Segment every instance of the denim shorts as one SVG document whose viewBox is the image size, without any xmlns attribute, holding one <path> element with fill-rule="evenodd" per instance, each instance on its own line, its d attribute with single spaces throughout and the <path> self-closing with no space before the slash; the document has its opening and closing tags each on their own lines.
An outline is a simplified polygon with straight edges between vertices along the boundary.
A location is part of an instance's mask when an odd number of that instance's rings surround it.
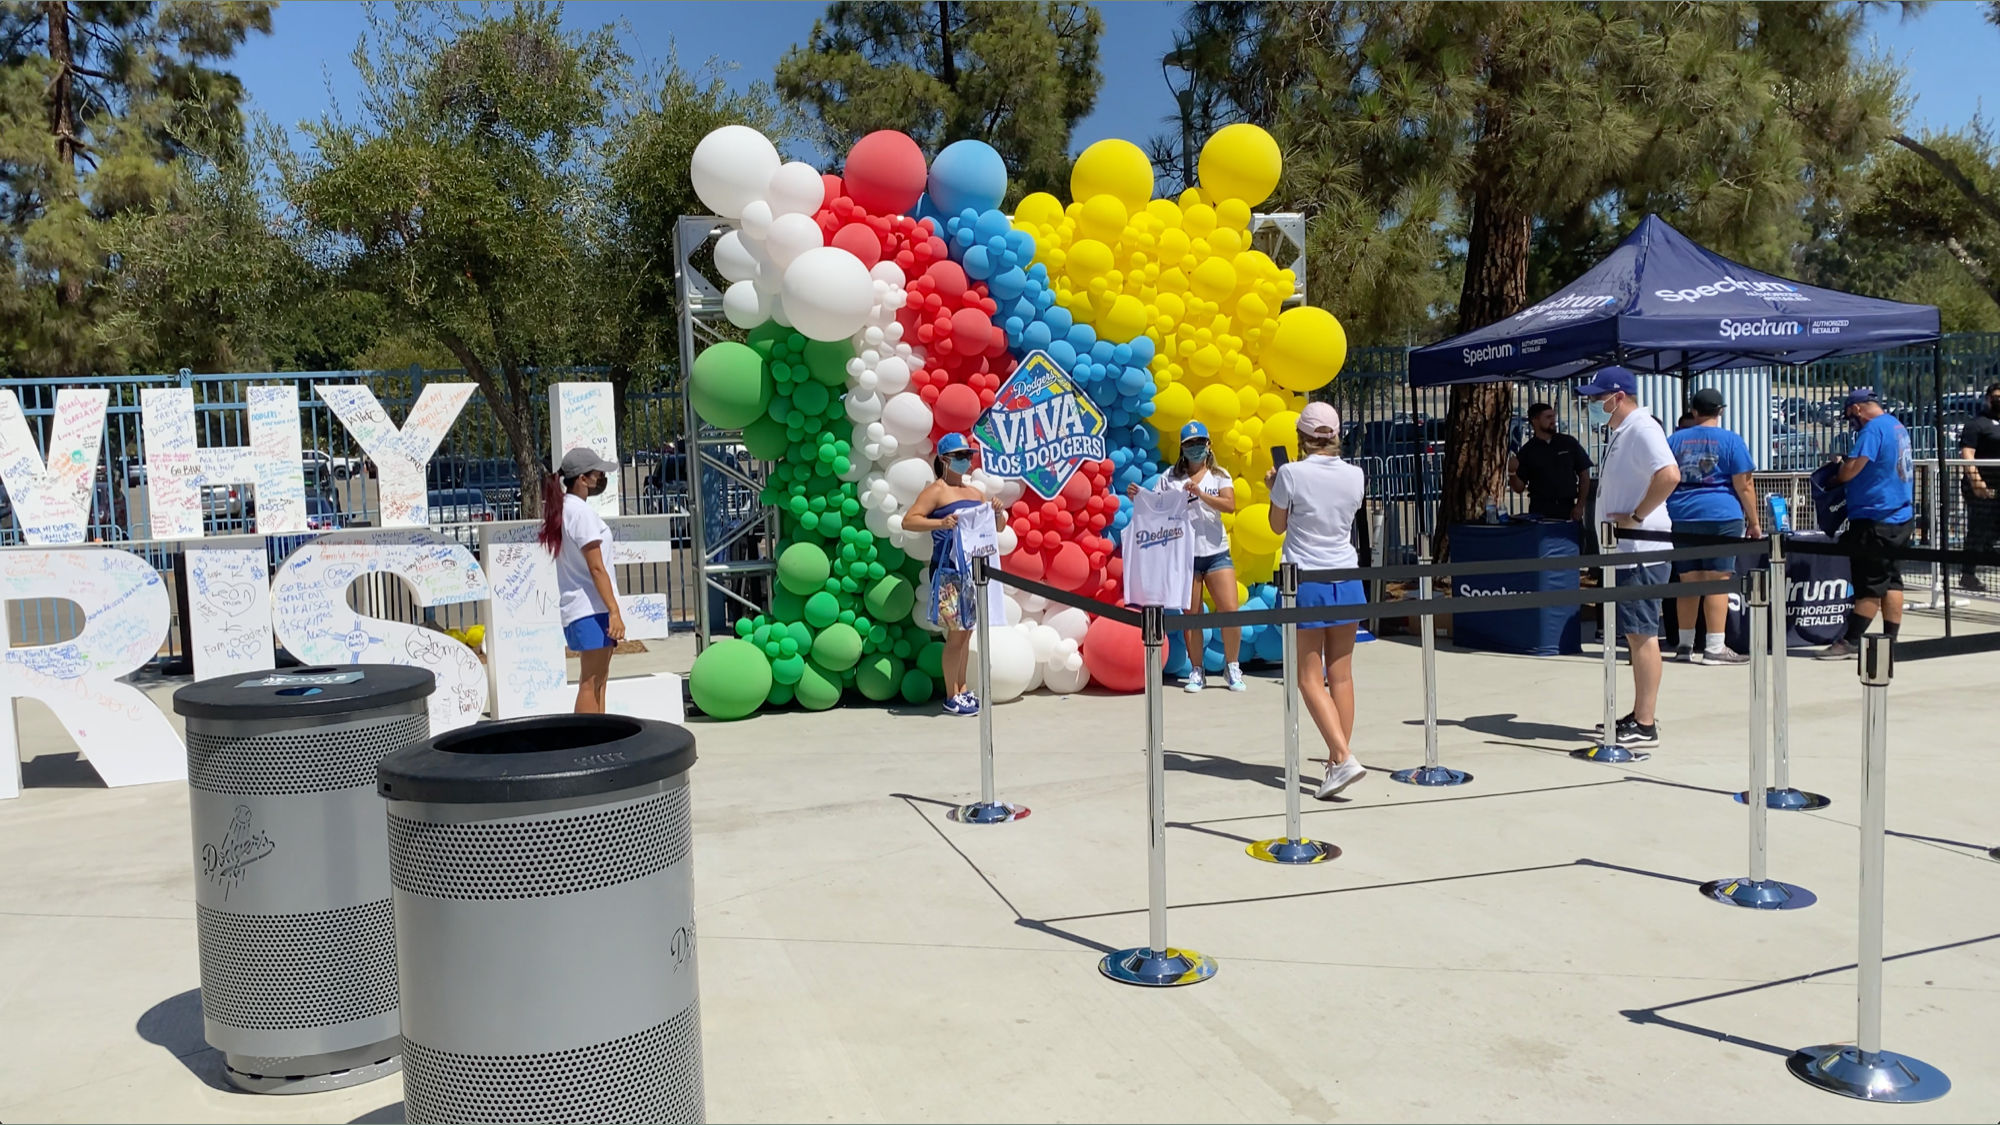
<svg viewBox="0 0 2000 1125">
<path fill-rule="evenodd" d="M 1363 583 L 1357 579 L 1338 582 L 1301 582 L 1297 594 L 1297 605 L 1304 607 L 1328 607 L 1365 604 L 1368 598 Z M 1297 627 L 1303 629 L 1327 628 L 1358 624 L 1359 618 L 1303 621 Z"/>
<path fill-rule="evenodd" d="M 1197 579 L 1211 572 L 1221 570 L 1234 570 L 1234 562 L 1227 548 L 1215 554 L 1195 557 L 1192 571 Z"/>
<path fill-rule="evenodd" d="M 572 651 L 580 653 L 612 648 L 615 644 L 608 635 L 608 613 L 583 617 L 564 626 L 564 636 L 567 647 Z"/>
<path fill-rule="evenodd" d="M 1742 537 L 1745 526 L 1744 520 L 1739 518 L 1724 520 L 1674 520 L 1673 532 L 1700 535 Z M 1675 561 L 1672 565 L 1673 573 L 1677 575 L 1700 571 L 1733 574 L 1738 570 L 1738 560 L 1736 555 L 1722 555 L 1710 557 Z"/>
<path fill-rule="evenodd" d="M 1616 622 L 1619 634 L 1627 636 L 1658 637 L 1662 635 L 1662 604 L 1658 597 L 1616 602 Z M 1669 564 L 1662 562 L 1626 566 L 1616 571 L 1618 587 L 1644 586 L 1665 587 L 1669 578 Z"/>
</svg>

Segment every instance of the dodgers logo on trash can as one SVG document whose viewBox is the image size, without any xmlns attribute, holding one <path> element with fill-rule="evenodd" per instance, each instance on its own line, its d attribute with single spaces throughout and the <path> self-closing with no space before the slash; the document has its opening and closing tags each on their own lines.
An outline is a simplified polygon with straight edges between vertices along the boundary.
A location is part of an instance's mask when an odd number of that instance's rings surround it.
<svg viewBox="0 0 2000 1125">
<path fill-rule="evenodd" d="M 980 446 L 986 471 L 996 476 L 1021 480 L 1042 499 L 1053 499 L 1083 463 L 1106 458 L 1106 417 L 1046 352 L 1031 352 L 998 391 L 993 405 L 980 417 L 973 430 L 973 438 Z"/>
</svg>

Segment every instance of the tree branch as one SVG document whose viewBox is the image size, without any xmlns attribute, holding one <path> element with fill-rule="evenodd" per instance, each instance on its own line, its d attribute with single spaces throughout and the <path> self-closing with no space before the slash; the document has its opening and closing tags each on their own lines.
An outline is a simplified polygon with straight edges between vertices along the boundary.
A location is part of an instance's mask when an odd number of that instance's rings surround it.
<svg viewBox="0 0 2000 1125">
<path fill-rule="evenodd" d="M 1934 169 L 1965 197 L 1996 223 L 2000 223 L 2000 201 L 1982 191 L 1948 158 L 1930 147 L 1907 136 L 1899 133 L 1889 139 L 1915 154 Z"/>
<path fill-rule="evenodd" d="M 2000 305 L 2000 286 L 1996 286 L 1993 277 L 1983 262 L 1955 237 L 1947 236 L 1944 241 L 1945 247 L 1987 295 Z"/>
</svg>

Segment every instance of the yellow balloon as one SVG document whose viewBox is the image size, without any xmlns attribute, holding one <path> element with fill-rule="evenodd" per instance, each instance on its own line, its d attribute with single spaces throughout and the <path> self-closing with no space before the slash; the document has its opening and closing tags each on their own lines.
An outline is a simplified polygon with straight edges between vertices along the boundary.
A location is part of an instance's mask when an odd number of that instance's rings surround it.
<svg viewBox="0 0 2000 1125">
<path fill-rule="evenodd" d="M 1330 312 L 1311 306 L 1299 306 L 1284 311 L 1276 320 L 1276 329 L 1261 353 L 1262 365 L 1270 379 L 1280 387 L 1297 392 L 1309 392 L 1328 384 L 1339 372 L 1346 358 L 1347 342 L 1343 328 Z"/>
<path fill-rule="evenodd" d="M 1178 229 L 1182 221 L 1180 210 L 1172 201 L 1163 199 L 1149 200 L 1146 206 L 1146 214 L 1157 221 L 1163 229 Z"/>
<path fill-rule="evenodd" d="M 1079 231 L 1084 237 L 1108 243 L 1116 243 L 1124 232 L 1128 218 L 1127 207 L 1115 197 L 1107 194 L 1099 194 L 1084 200 L 1078 220 Z"/>
<path fill-rule="evenodd" d="M 1251 504 L 1239 510 L 1231 530 L 1233 543 L 1240 544 L 1243 552 L 1251 556 L 1274 554 L 1281 544 L 1281 536 L 1269 526 L 1269 503 Z"/>
<path fill-rule="evenodd" d="M 1213 431 L 1227 429 L 1240 417 L 1241 405 L 1236 394 L 1226 386 L 1212 385 L 1202 389 L 1193 399 L 1193 417 Z"/>
<path fill-rule="evenodd" d="M 1186 293 L 1189 287 L 1188 277 L 1179 268 L 1170 268 L 1162 271 L 1158 280 L 1158 287 L 1162 299 L 1169 295 L 1175 295 Z"/>
<path fill-rule="evenodd" d="M 1087 281 L 1101 276 L 1110 271 L 1115 264 L 1113 253 L 1105 243 L 1092 239 L 1082 239 L 1070 247 L 1064 262 L 1065 272 L 1072 278 Z"/>
<path fill-rule="evenodd" d="M 1183 228 L 1191 239 L 1204 239 L 1216 228 L 1216 216 L 1214 210 L 1205 204 L 1196 203 L 1183 208 Z"/>
<path fill-rule="evenodd" d="M 1113 302 L 1098 324 L 1104 338 L 1116 343 L 1126 343 L 1143 332 L 1148 319 L 1145 307 L 1136 297 L 1129 295 L 1119 295 Z"/>
<path fill-rule="evenodd" d="M 1275 139 L 1260 127 L 1246 123 L 1228 125 L 1211 136 L 1203 146 L 1197 162 L 1198 178 L 1204 197 L 1212 200 L 1235 199 L 1253 206 L 1269 198 L 1277 187 L 1282 171 L 1282 157 Z"/>
<path fill-rule="evenodd" d="M 1247 235 L 1248 228 L 1252 218 L 1251 206 L 1240 199 L 1223 199 L 1215 204 L 1219 226 L 1229 228 L 1234 232 L 1240 232 Z"/>
<path fill-rule="evenodd" d="M 1211 301 L 1216 301 L 1233 293 L 1236 285 L 1236 270 L 1226 258 L 1210 257 L 1200 261 L 1191 278 L 1191 288 L 1196 295 Z"/>
<path fill-rule="evenodd" d="M 1207 236 L 1211 254 L 1231 259 L 1241 251 L 1243 239 L 1237 232 L 1229 229 L 1225 226 L 1219 226 Z"/>
<path fill-rule="evenodd" d="M 1070 179 L 1072 200 L 1086 200 L 1099 195 L 1112 195 L 1129 211 L 1143 209 L 1153 196 L 1154 171 L 1144 152 L 1136 145 L 1122 139 L 1106 139 L 1088 146 L 1078 157 L 1073 166 Z"/>
<path fill-rule="evenodd" d="M 1283 446 L 1291 460 L 1298 457 L 1298 438 L 1297 431 L 1298 415 L 1296 411 L 1286 410 L 1267 415 L 1264 420 L 1264 445 L 1269 446 Z"/>
<path fill-rule="evenodd" d="M 1171 382 L 1158 390 L 1153 399 L 1153 413 L 1150 420 L 1156 429 L 1163 433 L 1176 432 L 1193 417 L 1195 409 L 1195 398 L 1184 382 Z"/>
<path fill-rule="evenodd" d="M 1238 301 L 1232 319 L 1237 324 L 1249 327 L 1262 323 L 1268 316 L 1268 306 L 1255 292 L 1243 295 Z"/>
<path fill-rule="evenodd" d="M 1037 192 L 1024 197 L 1017 206 L 1014 213 L 1015 226 L 1019 227 L 1025 224 L 1052 227 L 1062 221 L 1064 210 L 1062 203 L 1052 194 L 1045 192 Z"/>
</svg>

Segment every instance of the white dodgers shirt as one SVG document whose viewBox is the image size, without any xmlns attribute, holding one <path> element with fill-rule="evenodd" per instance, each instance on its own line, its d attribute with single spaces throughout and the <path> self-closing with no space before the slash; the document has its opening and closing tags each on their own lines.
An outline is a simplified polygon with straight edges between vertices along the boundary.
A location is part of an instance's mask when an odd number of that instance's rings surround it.
<svg viewBox="0 0 2000 1125">
<path fill-rule="evenodd" d="M 1185 608 L 1191 599 L 1195 542 L 1190 520 L 1190 507 L 1195 501 L 1181 488 L 1153 490 L 1141 489 L 1133 499 L 1132 519 L 1125 530 L 1122 543 L 1124 599 L 1127 605 Z"/>
</svg>

